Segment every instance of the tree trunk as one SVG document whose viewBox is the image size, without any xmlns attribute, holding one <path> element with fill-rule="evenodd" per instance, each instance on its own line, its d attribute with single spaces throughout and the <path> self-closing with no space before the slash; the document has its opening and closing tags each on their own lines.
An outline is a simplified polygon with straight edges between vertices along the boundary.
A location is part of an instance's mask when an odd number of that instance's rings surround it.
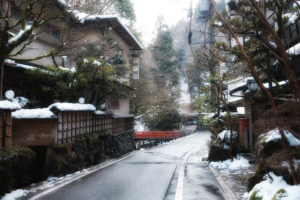
<svg viewBox="0 0 300 200">
<path fill-rule="evenodd" d="M 255 79 L 262 91 L 264 91 L 267 95 L 270 101 L 276 117 L 279 122 L 280 118 L 277 111 L 273 97 L 269 91 L 264 87 L 262 82 L 254 67 L 253 68 L 252 63 L 250 59 L 246 53 L 242 45 L 236 35 L 233 31 L 229 25 L 223 18 L 217 10 L 212 0 L 210 0 L 211 3 L 214 9 L 220 20 L 221 20 L 237 43 L 242 53 L 245 58 L 250 69 Z M 296 173 L 293 160 L 290 155 L 287 143 L 287 140 L 283 132 L 282 127 L 279 127 L 279 131 L 282 139 L 283 146 L 287 154 L 288 158 L 288 160 L 292 174 L 293 179 L 295 185 L 298 185 L 297 173 Z M 283 48 L 285 48 L 284 47 L 281 41 L 276 40 L 277 42 L 276 44 L 274 37 L 273 39 L 277 46 L 278 47 L 277 43 L 280 43 Z M 267 24 L 263 23 L 267 26 L 267 29 L 270 31 L 268 27 L 267 25 L 271 25 L 268 23 Z M 295 97 L 298 98 L 298 93 L 296 93 Z M 275 31 L 271 28 L 273 33 Z M 297 92 L 296 88 L 294 88 L 294 92 L 296 90 Z M 277 35 L 276 34 L 277 38 L 275 39 L 279 39 Z M 254 4 L 257 6 L 255 2 Z M 299 86 L 298 81 L 297 84 Z M 266 19 L 265 16 L 264 19 Z M 254 0 L 249 0 L 252 1 Z M 288 60 L 289 62 L 289 57 Z"/>
<path fill-rule="evenodd" d="M 250 5 L 252 9 L 257 15 L 261 21 L 265 26 L 265 27 L 269 32 L 277 47 L 277 49 L 282 58 L 282 62 L 284 63 L 283 67 L 284 67 L 290 84 L 293 90 L 293 91 L 296 101 L 300 102 L 300 88 L 298 80 L 292 69 L 290 60 L 283 43 L 281 39 L 274 30 L 262 11 L 258 6 L 257 2 L 253 0 L 247 0 L 248 4 Z"/>
</svg>

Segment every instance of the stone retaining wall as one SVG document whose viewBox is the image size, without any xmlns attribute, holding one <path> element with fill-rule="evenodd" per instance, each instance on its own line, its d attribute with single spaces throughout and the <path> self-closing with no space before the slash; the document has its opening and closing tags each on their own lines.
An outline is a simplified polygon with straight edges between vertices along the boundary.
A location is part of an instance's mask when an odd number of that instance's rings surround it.
<svg viewBox="0 0 300 200">
<path fill-rule="evenodd" d="M 47 150 L 47 156 L 44 170 L 46 176 L 58 176 L 73 173 L 77 171 L 100 163 L 110 158 L 115 158 L 132 151 L 135 150 L 134 135 L 134 130 L 130 130 L 119 134 L 111 134 L 107 133 L 103 134 L 92 134 L 86 135 L 71 142 L 66 144 L 55 146 L 49 146 Z"/>
</svg>

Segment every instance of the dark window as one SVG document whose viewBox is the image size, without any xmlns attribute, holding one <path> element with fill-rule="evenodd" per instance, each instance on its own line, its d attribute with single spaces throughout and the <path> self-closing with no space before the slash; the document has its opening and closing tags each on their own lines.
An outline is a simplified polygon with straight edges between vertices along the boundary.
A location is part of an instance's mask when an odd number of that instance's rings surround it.
<svg viewBox="0 0 300 200">
<path fill-rule="evenodd" d="M 115 97 L 110 97 L 108 101 L 108 108 L 111 109 L 119 109 L 119 99 L 113 98 Z"/>
<path fill-rule="evenodd" d="M 292 7 L 293 7 L 293 4 L 291 0 L 287 0 L 285 3 L 284 10 L 284 14 L 289 13 L 290 12 Z"/>
<path fill-rule="evenodd" d="M 50 28 L 45 26 L 42 27 L 43 32 L 50 35 Z"/>
<path fill-rule="evenodd" d="M 58 30 L 52 29 L 51 30 L 51 36 L 56 37 L 54 38 L 60 39 L 60 32 Z"/>
</svg>

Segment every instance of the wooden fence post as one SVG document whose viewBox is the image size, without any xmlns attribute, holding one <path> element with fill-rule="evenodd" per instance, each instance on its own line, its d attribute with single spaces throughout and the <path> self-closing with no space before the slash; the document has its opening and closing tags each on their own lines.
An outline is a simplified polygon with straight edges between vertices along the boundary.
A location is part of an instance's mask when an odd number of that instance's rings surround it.
<svg viewBox="0 0 300 200">
<path fill-rule="evenodd" d="M 0 147 L 4 146 L 4 140 L 3 125 L 3 114 L 4 114 L 1 110 L 0 115 Z"/>
<path fill-rule="evenodd" d="M 60 111 L 58 114 L 58 128 L 57 135 L 58 133 L 57 138 L 57 144 L 60 145 L 62 144 L 62 128 L 63 130 L 62 121 L 62 114 Z"/>
<path fill-rule="evenodd" d="M 68 119 L 68 114 L 67 112 L 63 112 L 63 135 L 62 144 L 68 143 L 67 142 L 68 127 L 68 121 L 67 117 Z"/>
<path fill-rule="evenodd" d="M 84 132 L 84 123 L 83 116 L 83 112 L 80 112 L 80 136 L 83 136 Z"/>
<path fill-rule="evenodd" d="M 87 113 L 89 114 L 89 132 L 93 134 L 94 133 L 93 130 L 93 113 L 91 112 Z"/>
<path fill-rule="evenodd" d="M 5 111 L 5 142 L 4 146 L 12 146 L 12 122 L 11 111 L 7 111 L 6 113 Z"/>
<path fill-rule="evenodd" d="M 76 139 L 78 139 L 80 135 L 81 131 L 80 113 L 78 112 L 76 112 Z"/>
<path fill-rule="evenodd" d="M 76 113 L 74 112 L 72 112 L 72 141 L 75 141 L 76 139 Z"/>
<path fill-rule="evenodd" d="M 68 112 L 67 115 L 68 115 L 67 119 L 68 123 L 67 127 L 68 131 L 68 135 L 67 142 L 71 142 L 72 140 L 72 112 Z"/>
</svg>

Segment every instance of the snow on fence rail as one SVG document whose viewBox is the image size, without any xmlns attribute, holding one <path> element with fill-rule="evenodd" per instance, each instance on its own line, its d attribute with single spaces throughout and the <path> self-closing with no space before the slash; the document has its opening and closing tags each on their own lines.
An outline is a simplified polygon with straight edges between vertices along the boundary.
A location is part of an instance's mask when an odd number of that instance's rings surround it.
<svg viewBox="0 0 300 200">
<path fill-rule="evenodd" d="M 104 113 L 100 114 L 96 112 L 88 111 L 81 111 L 77 112 L 71 111 L 59 111 L 58 114 L 57 139 L 56 144 L 61 145 L 59 144 L 64 144 L 75 140 L 83 135 L 88 134 L 104 132 L 109 133 L 116 134 L 131 130 L 133 130 L 133 126 L 134 116 L 132 115 L 122 116 L 118 116 Z"/>
<path fill-rule="evenodd" d="M 48 115 L 43 115 L 36 112 L 39 110 L 28 110 L 27 114 L 22 115 L 20 111 L 14 114 L 15 118 L 13 120 L 12 133 L 12 142 L 9 144 L 15 144 L 25 146 L 37 146 L 58 145 L 71 142 L 87 134 L 99 133 L 103 132 L 115 134 L 133 130 L 134 115 L 127 115 L 119 116 L 96 110 L 94 106 L 85 104 L 81 105 L 68 105 L 65 103 L 64 105 L 60 104 L 52 105 L 48 107 L 49 111 Z M 0 138 L 2 135 L 0 132 Z M 1 141 L 0 148 L 2 145 Z"/>
</svg>

